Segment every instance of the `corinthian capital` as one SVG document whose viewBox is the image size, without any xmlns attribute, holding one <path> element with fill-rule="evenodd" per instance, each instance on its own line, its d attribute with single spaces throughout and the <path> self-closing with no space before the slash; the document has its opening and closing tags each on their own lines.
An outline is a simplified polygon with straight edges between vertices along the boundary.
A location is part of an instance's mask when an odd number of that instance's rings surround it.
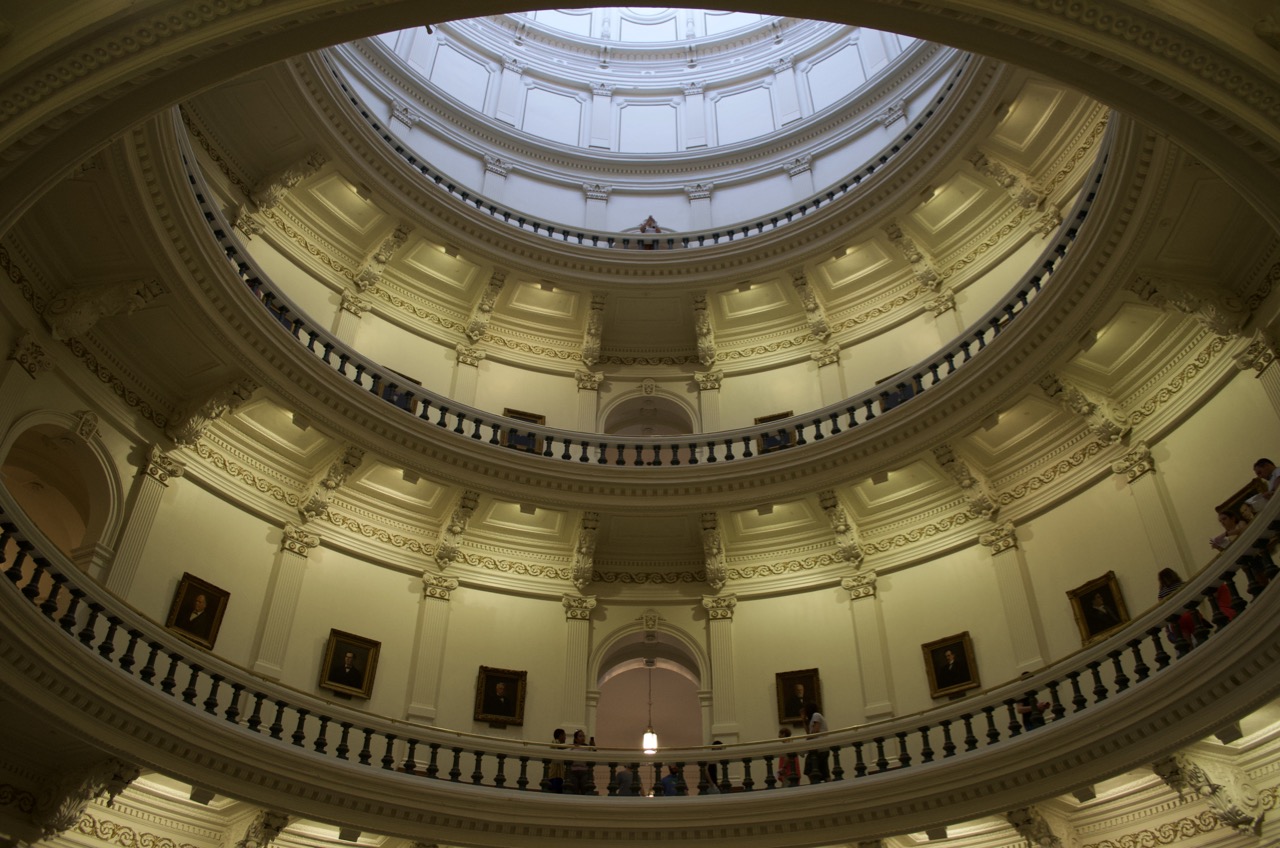
<svg viewBox="0 0 1280 848">
<path fill-rule="evenodd" d="M 702 599 L 702 606 L 707 610 L 709 619 L 714 621 L 719 620 L 732 620 L 736 604 L 736 595 L 704 595 Z"/>
<path fill-rule="evenodd" d="M 563 595 L 562 604 L 565 610 L 566 620 L 590 620 L 591 614 L 597 604 L 597 596 L 585 596 Z"/>
</svg>

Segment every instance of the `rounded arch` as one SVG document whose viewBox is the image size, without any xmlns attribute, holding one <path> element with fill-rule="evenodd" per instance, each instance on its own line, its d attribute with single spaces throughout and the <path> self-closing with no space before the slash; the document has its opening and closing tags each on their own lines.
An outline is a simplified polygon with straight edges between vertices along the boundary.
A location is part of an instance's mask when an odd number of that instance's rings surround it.
<svg viewBox="0 0 1280 848">
<path fill-rule="evenodd" d="M 91 413 L 76 414 L 47 410 L 28 414 L 19 419 L 0 442 L 0 466 L 20 507 L 57 548 L 83 567 L 81 552 L 98 550 L 109 549 L 116 543 L 123 518 L 123 486 L 119 472 L 97 429 L 97 417 Z"/>
<path fill-rule="evenodd" d="M 643 386 L 613 399 L 601 409 L 598 424 L 601 433 L 616 435 L 687 435 L 701 431 L 699 412 L 684 399 L 668 393 L 661 393 L 649 390 Z"/>
<path fill-rule="evenodd" d="M 588 661 L 589 677 L 597 688 L 603 685 L 611 674 L 643 665 L 645 659 L 653 659 L 660 665 L 686 677 L 700 689 L 704 688 L 710 677 L 710 661 L 705 649 L 686 632 L 659 619 L 655 630 L 646 629 L 643 617 L 613 632 L 596 647 Z"/>
</svg>

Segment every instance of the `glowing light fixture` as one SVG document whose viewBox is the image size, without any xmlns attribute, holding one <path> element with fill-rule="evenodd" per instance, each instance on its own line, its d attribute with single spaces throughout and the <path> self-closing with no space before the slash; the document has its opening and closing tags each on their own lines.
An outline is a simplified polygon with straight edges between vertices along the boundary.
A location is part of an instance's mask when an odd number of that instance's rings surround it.
<svg viewBox="0 0 1280 848">
<path fill-rule="evenodd" d="M 652 672 L 654 663 L 654 659 L 646 659 L 645 664 L 647 668 L 648 680 L 648 722 L 646 730 L 643 735 L 642 745 L 643 753 L 647 755 L 652 755 L 656 753 L 658 746 L 658 739 L 652 723 Z"/>
</svg>

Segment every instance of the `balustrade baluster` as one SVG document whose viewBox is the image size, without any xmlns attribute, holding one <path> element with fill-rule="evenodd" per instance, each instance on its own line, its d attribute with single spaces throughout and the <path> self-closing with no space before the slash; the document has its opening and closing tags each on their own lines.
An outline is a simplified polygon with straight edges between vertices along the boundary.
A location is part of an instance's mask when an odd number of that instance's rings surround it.
<svg viewBox="0 0 1280 848">
<path fill-rule="evenodd" d="M 1066 708 L 1061 702 L 1059 695 L 1058 688 L 1059 682 L 1056 680 L 1049 680 L 1046 685 L 1050 692 L 1051 707 L 1050 711 L 1055 720 L 1062 718 L 1066 712 Z"/>
<path fill-rule="evenodd" d="M 1230 621 L 1218 600 L 1220 586 L 1224 586 L 1230 581 L 1228 576 L 1226 580 L 1220 580 L 1219 584 L 1206 587 L 1202 590 L 1202 594 L 1208 602 L 1211 613 L 1211 619 L 1214 626 L 1217 630 L 1223 629 Z"/>
<path fill-rule="evenodd" d="M 696 786 L 699 795 L 706 794 L 706 790 L 709 784 L 706 778 L 706 771 L 707 761 L 698 761 L 699 781 Z M 681 769 L 684 767 L 681 764 Z"/>
<path fill-rule="evenodd" d="M 992 704 L 982 708 L 985 718 L 987 726 L 987 735 L 988 744 L 996 744 L 1000 739 L 1000 734 L 995 724 L 994 715 L 995 708 Z"/>
<path fill-rule="evenodd" d="M 460 757 L 463 752 L 462 748 L 455 747 L 451 749 L 453 755 L 452 764 L 449 774 L 451 782 L 460 782 L 461 771 L 460 768 Z"/>
<path fill-rule="evenodd" d="M 1096 660 L 1088 663 L 1086 665 L 1090 672 L 1094 682 L 1093 694 L 1095 704 L 1107 699 L 1108 691 L 1102 680 L 1100 673 L 1101 662 Z"/>
<path fill-rule="evenodd" d="M 660 445 L 655 444 L 652 445 L 653 457 L 649 464 L 651 466 L 663 466 L 660 453 Z"/>
<path fill-rule="evenodd" d="M 952 739 L 951 732 L 951 727 L 952 721 L 949 719 L 941 719 L 939 724 L 943 732 L 944 740 L 943 749 L 943 759 L 956 755 L 956 746 Z"/>
<path fill-rule="evenodd" d="M 684 778 L 684 769 L 686 764 L 683 762 L 677 762 L 677 779 L 676 783 L 678 796 L 688 796 L 688 786 Z"/>
<path fill-rule="evenodd" d="M 831 775 L 833 781 L 838 781 L 843 779 L 844 771 L 841 764 L 840 757 L 840 750 L 838 746 L 832 746 L 830 750 L 832 755 L 832 764 Z"/>
<path fill-rule="evenodd" d="M 419 742 L 416 738 L 410 738 L 406 740 L 407 742 L 407 750 L 405 759 L 402 765 L 403 772 L 413 775 L 417 775 L 417 765 L 415 757 L 416 752 L 416 748 Z"/>
<path fill-rule="evenodd" d="M 33 568 L 32 573 L 21 590 L 21 594 L 34 604 L 35 600 L 40 594 L 40 584 L 44 575 L 48 569 L 48 563 L 39 555 L 31 557 Z"/>
<path fill-rule="evenodd" d="M 884 737 L 878 736 L 873 739 L 876 749 L 876 757 L 875 764 L 878 772 L 886 771 L 888 767 L 888 760 L 885 754 L 884 743 Z"/>
<path fill-rule="evenodd" d="M 743 446 L 743 458 L 749 458 L 754 455 L 751 449 L 752 439 L 750 436 L 742 436 Z"/>
<path fill-rule="evenodd" d="M 270 738 L 280 740 L 284 729 L 283 722 L 283 716 L 287 703 L 281 699 L 275 702 L 276 709 L 275 716 L 272 723 L 268 728 Z"/>
<path fill-rule="evenodd" d="M 131 673 L 131 669 L 136 663 L 135 653 L 138 642 L 144 634 L 136 629 L 131 629 L 126 632 L 129 638 L 125 650 L 118 661 L 118 665 L 127 673 Z"/>
<path fill-rule="evenodd" d="M 1134 670 L 1136 679 L 1139 683 L 1144 680 L 1149 676 L 1150 670 L 1149 666 L 1145 663 L 1141 650 L 1141 641 L 1137 639 L 1133 639 L 1127 643 L 1134 660 Z"/>
<path fill-rule="evenodd" d="M 598 456 L 596 462 L 601 465 L 607 464 L 607 443 L 603 442 L 598 442 Z"/>
<path fill-rule="evenodd" d="M 580 441 L 580 451 L 579 462 L 586 463 L 590 461 L 589 450 L 589 442 L 584 439 Z"/>
<path fill-rule="evenodd" d="M 776 787 L 778 782 L 773 769 L 773 755 L 764 755 L 763 759 L 765 766 L 765 777 L 764 782 L 766 789 L 772 789 Z"/>
<path fill-rule="evenodd" d="M 1191 645 L 1181 630 L 1181 613 L 1172 613 L 1165 619 L 1168 623 L 1166 634 L 1172 643 L 1177 658 L 1184 656 L 1191 650 Z"/>
<path fill-rule="evenodd" d="M 643 466 L 644 463 L 643 458 L 643 445 L 637 444 L 632 446 L 635 452 L 635 458 L 633 462 L 633 466 Z"/>
<path fill-rule="evenodd" d="M 496 771 L 493 785 L 498 788 L 503 788 L 506 782 L 505 771 L 505 762 L 507 755 L 499 752 L 496 756 Z"/>
<path fill-rule="evenodd" d="M 1123 654 L 1123 650 L 1117 649 L 1109 652 L 1108 657 L 1112 660 L 1114 673 L 1113 680 L 1117 693 L 1125 691 L 1129 687 L 1130 679 L 1125 672 L 1121 660 Z"/>
<path fill-rule="evenodd" d="M 246 722 L 246 726 L 251 732 L 258 733 L 262 722 L 261 713 L 261 709 L 265 699 L 265 694 L 260 692 L 254 692 L 254 705 L 251 716 Z"/>
<path fill-rule="evenodd" d="M 975 750 L 978 746 L 978 740 L 974 733 L 972 725 L 972 714 L 967 713 L 960 716 L 965 728 L 965 734 L 964 742 L 966 751 L 970 751 Z"/>
<path fill-rule="evenodd" d="M 381 759 L 381 765 L 384 770 L 392 770 L 394 765 L 393 746 L 397 737 L 393 734 L 386 734 L 385 737 L 386 742 L 383 755 Z"/>
<path fill-rule="evenodd" d="M 921 755 L 921 763 L 927 763 L 932 762 L 934 758 L 934 752 L 931 747 L 929 735 L 929 726 L 922 726 L 917 729 L 921 737 L 922 744 Z"/>
<path fill-rule="evenodd" d="M 80 602 L 86 597 L 85 592 L 77 587 L 69 587 L 70 600 L 67 609 L 59 620 L 60 627 L 68 634 L 73 634 Z"/>
<path fill-rule="evenodd" d="M 497 422 L 490 424 L 491 430 L 491 436 L 489 440 L 489 444 L 497 445 L 501 443 L 499 438 L 500 426 Z"/>
<path fill-rule="evenodd" d="M 543 770 L 542 777 L 540 781 L 540 791 L 545 792 L 550 792 L 550 779 L 549 774 L 552 761 L 547 758 L 542 759 Z"/>
<path fill-rule="evenodd" d="M 707 463 L 714 463 L 718 461 L 716 453 L 716 443 L 713 441 L 708 441 L 707 446 L 708 454 Z"/>
<path fill-rule="evenodd" d="M 363 766 L 368 766 L 374 756 L 371 747 L 374 742 L 374 729 L 370 728 L 365 728 L 365 742 L 361 744 L 360 753 L 356 754 L 356 762 Z"/>
<path fill-rule="evenodd" d="M 1246 588 L 1251 599 L 1256 599 L 1262 591 L 1266 584 L 1265 572 L 1261 558 L 1251 554 L 1238 557 L 1236 563 L 1244 569 L 1248 578 Z"/>
<path fill-rule="evenodd" d="M 863 747 L 864 743 L 860 740 L 853 742 L 855 757 L 854 774 L 856 778 L 861 778 L 867 774 L 867 767 L 864 760 L 863 751 Z"/>
<path fill-rule="evenodd" d="M 87 647 L 91 645 L 96 633 L 96 623 L 99 616 L 104 610 L 104 607 L 95 602 L 91 601 L 88 605 L 90 611 L 84 626 L 80 631 L 78 635 L 79 641 Z"/>
<path fill-rule="evenodd" d="M 1083 694 L 1079 685 L 1079 671 L 1069 671 L 1066 675 L 1070 683 L 1073 693 L 1072 704 L 1074 708 L 1074 712 L 1081 712 L 1087 705 L 1087 700 Z"/>
<path fill-rule="evenodd" d="M 438 763 L 438 756 L 441 745 L 433 742 L 429 744 L 430 752 L 428 766 L 426 773 L 428 778 L 437 778 L 439 772 Z"/>
<path fill-rule="evenodd" d="M 346 761 L 350 750 L 349 743 L 349 733 L 353 726 L 352 722 L 343 721 L 339 723 L 340 731 L 340 737 L 339 742 L 335 749 L 335 755 L 337 759 Z"/>
<path fill-rule="evenodd" d="M 864 422 L 868 422 L 872 420 L 876 417 L 874 409 L 874 400 L 870 398 L 867 398 L 863 400 L 865 414 L 864 417 Z"/>
<path fill-rule="evenodd" d="M 1156 626 L 1147 630 L 1147 634 L 1153 641 L 1155 648 L 1154 659 L 1157 665 L 1157 670 L 1164 669 L 1172 659 L 1165 649 L 1162 641 L 1160 637 L 1161 633 L 1161 629 Z"/>
<path fill-rule="evenodd" d="M 200 672 L 203 670 L 201 666 L 196 664 L 189 665 L 190 673 L 188 683 L 181 694 L 183 702 L 193 706 L 195 705 L 195 698 L 198 693 L 197 684 Z"/>
<path fill-rule="evenodd" d="M 851 429 L 857 426 L 856 414 L 857 410 L 856 406 L 848 406 L 845 410 L 848 416 L 847 426 Z"/>
<path fill-rule="evenodd" d="M 479 440 L 482 438 L 481 433 L 481 427 L 482 421 L 479 415 L 472 418 L 473 429 L 470 438 L 474 440 Z"/>
<path fill-rule="evenodd" d="M 692 465 L 700 464 L 697 454 L 697 448 L 696 443 L 692 442 L 687 444 L 688 454 L 687 464 Z"/>
<path fill-rule="evenodd" d="M 50 577 L 52 584 L 48 593 L 44 601 L 39 608 L 44 615 L 53 621 L 59 605 L 59 601 L 63 586 L 66 580 L 65 576 L 56 572 L 51 572 Z"/>
<path fill-rule="evenodd" d="M 477 749 L 474 753 L 474 767 L 471 776 L 471 781 L 473 785 L 481 785 L 483 781 L 482 760 L 484 752 Z"/>
<path fill-rule="evenodd" d="M 206 713 L 216 716 L 219 702 L 217 697 L 220 686 L 225 676 L 213 672 L 209 676 L 211 681 L 209 694 L 203 702 L 203 706 Z"/>
<path fill-rule="evenodd" d="M 438 409 L 438 418 L 435 424 L 440 427 L 446 427 L 447 425 L 446 416 L 450 408 L 441 405 Z"/>
<path fill-rule="evenodd" d="M 911 762 L 911 757 L 907 749 L 907 731 L 900 731 L 896 733 L 898 744 L 898 760 L 900 767 L 905 768 L 909 766 Z"/>
<path fill-rule="evenodd" d="M 118 617 L 112 616 L 108 616 L 108 627 L 107 632 L 103 639 L 99 644 L 97 650 L 104 660 L 109 660 L 115 650 L 114 639 L 116 632 L 123 622 Z"/>
<path fill-rule="evenodd" d="M 724 439 L 725 452 L 724 457 L 725 461 L 731 461 L 735 459 L 735 456 L 733 452 L 733 445 L 731 439 Z"/>
<path fill-rule="evenodd" d="M 801 445 L 808 444 L 804 434 L 804 429 L 805 425 L 799 422 L 796 426 L 796 445 Z M 785 436 L 785 430 L 779 432 Z"/>
<path fill-rule="evenodd" d="M 832 412 L 828 414 L 830 426 L 829 431 L 830 435 L 837 435 L 842 431 L 839 425 L 838 418 L 838 413 Z"/>
<path fill-rule="evenodd" d="M 751 774 L 751 757 L 741 759 L 744 766 L 744 775 L 742 785 L 744 791 L 752 791 L 754 786 L 754 780 Z M 730 787 L 726 768 L 724 779 L 723 781 L 725 785 Z"/>
<path fill-rule="evenodd" d="M 729 781 L 728 772 L 729 760 L 721 760 L 719 763 L 720 768 L 719 772 L 720 776 L 720 781 L 717 787 L 724 793 L 728 793 L 732 787 Z"/>
<path fill-rule="evenodd" d="M 530 758 L 526 755 L 521 755 L 519 758 L 520 767 L 516 783 L 517 791 L 525 791 L 529 782 L 527 775 L 527 769 Z"/>
<path fill-rule="evenodd" d="M 238 723 L 238 718 L 240 714 L 239 704 L 241 696 L 245 688 L 245 684 L 238 682 L 232 682 L 232 694 L 227 708 L 224 712 L 224 716 L 225 720 L 231 723 Z"/>
<path fill-rule="evenodd" d="M 1009 721 L 1007 729 L 1010 738 L 1020 735 L 1022 731 L 1022 724 L 1016 709 L 1016 700 L 1011 698 L 1004 700 L 1004 704 L 1007 710 Z M 1034 692 L 1027 694 L 1032 704 L 1035 705 L 1035 697 Z"/>
<path fill-rule="evenodd" d="M 309 714 L 309 710 L 302 708 L 295 709 L 297 720 L 294 731 L 291 735 L 292 745 L 303 748 L 305 740 L 305 722 L 306 718 Z"/>
<path fill-rule="evenodd" d="M 177 683 L 176 677 L 178 665 L 181 658 L 178 654 L 169 651 L 168 656 L 170 661 L 166 675 L 161 682 L 161 691 L 168 695 L 172 695 L 176 687 Z"/>
<path fill-rule="evenodd" d="M 670 452 L 670 465 L 675 466 L 679 466 L 681 463 L 679 456 L 679 444 L 673 443 L 669 446 Z"/>
</svg>

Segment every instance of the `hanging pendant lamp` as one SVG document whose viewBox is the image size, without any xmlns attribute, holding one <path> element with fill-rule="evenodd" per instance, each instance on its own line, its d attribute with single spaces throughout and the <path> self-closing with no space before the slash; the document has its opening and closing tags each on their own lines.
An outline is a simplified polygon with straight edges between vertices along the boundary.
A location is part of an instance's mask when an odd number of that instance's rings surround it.
<svg viewBox="0 0 1280 848">
<path fill-rule="evenodd" d="M 652 755 L 656 753 L 658 746 L 658 740 L 657 735 L 653 728 L 652 717 L 652 675 L 654 660 L 646 658 L 645 663 L 648 675 L 648 721 L 647 728 L 643 735 L 642 745 L 643 753 L 647 755 Z"/>
</svg>

